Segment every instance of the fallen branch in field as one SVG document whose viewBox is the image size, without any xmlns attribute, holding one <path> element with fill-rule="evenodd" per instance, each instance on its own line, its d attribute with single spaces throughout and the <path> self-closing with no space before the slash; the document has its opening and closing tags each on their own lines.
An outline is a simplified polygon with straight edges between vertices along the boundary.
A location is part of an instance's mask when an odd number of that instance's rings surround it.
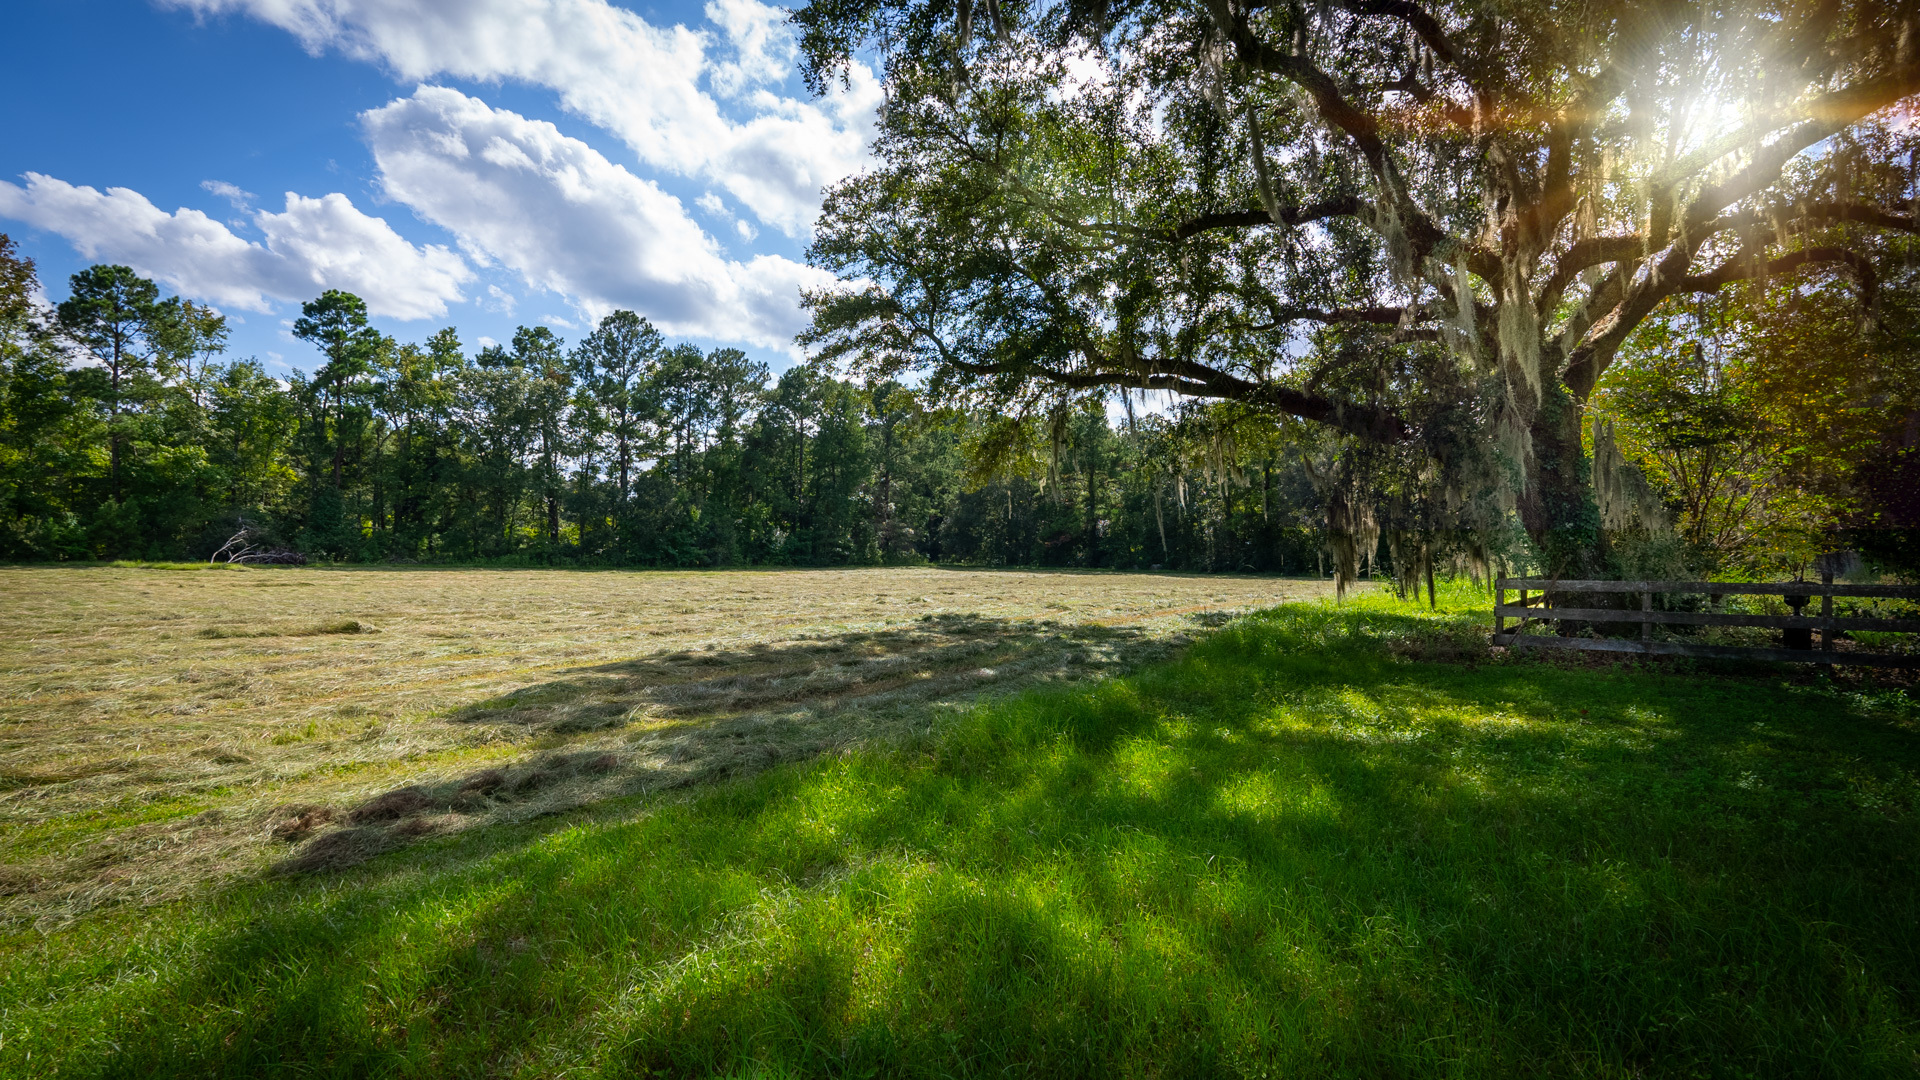
<svg viewBox="0 0 1920 1080">
<path fill-rule="evenodd" d="M 256 535 L 250 527 L 238 531 L 220 548 L 210 556 L 209 563 L 289 565 L 305 565 L 308 560 L 304 554 L 290 549 L 260 547 L 252 542 Z"/>
</svg>

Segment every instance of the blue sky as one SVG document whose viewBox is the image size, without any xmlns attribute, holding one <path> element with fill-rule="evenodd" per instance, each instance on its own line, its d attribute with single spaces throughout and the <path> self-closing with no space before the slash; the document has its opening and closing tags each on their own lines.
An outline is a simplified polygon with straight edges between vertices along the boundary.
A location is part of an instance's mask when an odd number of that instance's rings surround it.
<svg viewBox="0 0 1920 1080">
<path fill-rule="evenodd" d="M 791 363 L 800 289 L 826 280 L 803 262 L 821 186 L 859 167 L 879 91 L 868 77 L 829 100 L 810 99 L 797 78 L 783 12 L 754 0 L 629 7 L 589 0 L 14 0 L 9 7 L 10 64 L 0 68 L 11 130 L 0 146 L 0 224 L 36 261 L 51 299 L 65 295 L 67 275 L 92 262 L 122 262 L 230 315 L 233 355 L 256 355 L 277 369 L 313 366 L 310 350 L 285 332 L 301 301 L 331 286 L 363 294 L 383 330 L 409 341 L 454 324 L 468 345 L 508 338 L 516 325 L 545 323 L 570 340 L 609 309 L 632 307 L 677 338 L 739 346 L 778 369 Z"/>
</svg>

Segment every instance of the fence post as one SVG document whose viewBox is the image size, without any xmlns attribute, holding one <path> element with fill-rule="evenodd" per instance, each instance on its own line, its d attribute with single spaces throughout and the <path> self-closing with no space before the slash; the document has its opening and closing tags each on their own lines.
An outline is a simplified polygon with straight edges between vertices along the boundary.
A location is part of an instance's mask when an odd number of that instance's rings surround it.
<svg viewBox="0 0 1920 1080">
<path fill-rule="evenodd" d="M 1507 579 L 1503 576 L 1497 576 L 1496 581 L 1496 595 L 1495 634 L 1496 638 L 1504 632 L 1504 616 L 1500 610 L 1504 605 L 1505 585 Z"/>
<path fill-rule="evenodd" d="M 1515 628 L 1515 633 L 1523 632 L 1528 621 L 1528 590 L 1522 586 L 1519 590 L 1518 604 L 1522 607 L 1522 613 Z"/>
<path fill-rule="evenodd" d="M 1829 570 L 1822 572 L 1822 585 L 1830 588 L 1822 595 L 1821 617 L 1823 621 L 1821 632 L 1821 648 L 1823 652 L 1832 652 L 1834 647 L 1834 628 L 1833 597 L 1830 589 L 1833 582 L 1833 573 Z"/>
<path fill-rule="evenodd" d="M 1652 622 L 1650 616 L 1652 609 L 1652 590 L 1643 590 L 1641 594 L 1641 608 L 1642 612 L 1641 629 L 1641 638 L 1644 644 L 1651 641 Z"/>
</svg>

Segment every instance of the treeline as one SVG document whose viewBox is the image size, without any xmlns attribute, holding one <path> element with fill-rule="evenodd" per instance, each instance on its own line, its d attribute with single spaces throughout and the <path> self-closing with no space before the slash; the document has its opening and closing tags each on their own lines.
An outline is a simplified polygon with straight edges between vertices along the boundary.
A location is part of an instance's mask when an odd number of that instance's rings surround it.
<svg viewBox="0 0 1920 1080">
<path fill-rule="evenodd" d="M 1539 565 L 1510 512 L 1478 515 L 1507 526 L 1467 532 L 1447 525 L 1476 494 L 1440 486 L 1420 445 L 1374 449 L 1221 402 L 1111 417 L 1098 400 L 1037 401 L 1010 414 L 888 382 L 851 380 L 815 363 L 774 374 L 739 351 L 671 343 L 635 312 L 617 311 L 572 342 L 543 327 L 521 327 L 509 343 L 471 349 L 451 327 L 413 344 L 376 332 L 359 298 L 332 291 L 303 306 L 293 334 L 313 348 L 311 370 L 281 380 L 254 359 L 226 357 L 223 317 L 114 265 L 74 274 L 66 300 L 47 308 L 28 262 L 0 235 L 0 560 L 203 559 L 229 544 L 343 562 L 440 561 L 644 566 L 833 565 L 910 562 L 1394 575 L 1408 589 L 1432 573 Z M 1779 293 L 1745 292 L 1661 314 L 1636 334 L 1594 399 L 1588 443 L 1614 560 L 1629 577 L 1808 573 L 1822 553 L 1855 549 L 1876 569 L 1913 574 L 1920 558 L 1920 305 L 1911 289 L 1888 287 L 1867 324 L 1836 282 Z M 1912 280 L 1911 270 L 1890 266 L 1889 283 Z"/>
<path fill-rule="evenodd" d="M 1227 442 L 1205 412 L 1111 421 L 1092 407 L 1032 422 L 931 405 L 920 392 L 892 383 L 860 385 L 806 364 L 775 376 L 739 351 L 670 343 L 641 316 L 620 310 L 572 343 L 543 327 L 522 327 L 509 343 L 471 350 L 448 328 L 419 343 L 399 342 L 369 327 L 363 302 L 333 291 L 304 306 L 293 333 L 315 348 L 313 370 L 281 381 L 255 360 L 224 357 L 225 322 L 210 309 L 169 297 L 125 267 L 96 266 L 72 277 L 70 296 L 50 312 L 36 308 L 32 265 L 0 241 L 0 559 L 204 559 L 242 531 L 252 546 L 341 561 L 471 560 L 644 566 L 831 565 L 929 560 L 989 564 L 1287 571 L 1318 568 L 1323 511 L 1296 454 Z"/>
</svg>

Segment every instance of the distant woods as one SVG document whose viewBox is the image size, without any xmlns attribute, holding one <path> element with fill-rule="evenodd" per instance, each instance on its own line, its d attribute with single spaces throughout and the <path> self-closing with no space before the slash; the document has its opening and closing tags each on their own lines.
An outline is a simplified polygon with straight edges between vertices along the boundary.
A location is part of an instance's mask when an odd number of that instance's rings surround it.
<svg viewBox="0 0 1920 1080">
<path fill-rule="evenodd" d="M 1138 397 L 1010 416 L 962 395 L 884 381 L 851 382 L 823 363 L 798 365 L 776 376 L 741 352 L 670 342 L 636 312 L 616 311 L 571 342 L 544 327 L 521 327 L 507 343 L 471 349 L 451 327 L 409 344 L 375 331 L 358 296 L 331 291 L 302 307 L 292 333 L 312 348 L 305 370 L 280 379 L 255 359 L 227 357 L 224 318 L 118 266 L 95 266 L 72 276 L 68 298 L 50 307 L 39 300 L 33 267 L 0 235 L 0 560 L 205 559 L 225 548 L 352 562 L 459 561 L 630 566 L 835 565 L 928 561 L 1007 565 L 1393 575 L 1407 588 L 1434 572 L 1538 564 L 1517 523 L 1504 535 L 1448 533 L 1449 508 L 1423 457 L 1405 447 L 1356 452 L 1328 430 L 1213 401 L 1148 412 Z M 1783 301 L 1700 306 L 1649 321 L 1597 395 L 1587 451 L 1606 474 L 1636 478 L 1627 488 L 1601 490 L 1629 572 L 1803 571 L 1814 553 L 1851 543 L 1890 569 L 1911 564 L 1920 480 L 1920 322 L 1905 291 L 1890 294 L 1871 342 L 1844 297 L 1813 289 Z"/>
<path fill-rule="evenodd" d="M 5 350 L 0 389 L 0 558 L 23 561 L 108 558 L 205 559 L 244 529 L 253 545 L 342 561 L 471 560 L 640 566 L 831 565 L 930 560 L 996 564 L 1296 571 L 1315 568 L 1320 510 L 1302 466 L 1274 447 L 1221 462 L 1206 417 L 1144 416 L 1114 424 L 1097 411 L 1029 423 L 930 404 L 922 393 L 895 384 L 857 385 L 805 364 L 776 376 L 739 351 L 671 343 L 637 313 L 619 310 L 572 342 L 543 327 L 522 327 L 508 343 L 470 350 L 451 327 L 410 344 L 372 330 L 360 298 L 332 291 L 303 306 L 292 332 L 314 349 L 310 369 L 279 380 L 257 360 L 223 357 L 225 324 L 207 308 L 169 297 L 125 267 L 95 267 L 73 277 L 71 299 L 46 312 L 33 305 L 32 266 L 5 249 Z"/>
</svg>

